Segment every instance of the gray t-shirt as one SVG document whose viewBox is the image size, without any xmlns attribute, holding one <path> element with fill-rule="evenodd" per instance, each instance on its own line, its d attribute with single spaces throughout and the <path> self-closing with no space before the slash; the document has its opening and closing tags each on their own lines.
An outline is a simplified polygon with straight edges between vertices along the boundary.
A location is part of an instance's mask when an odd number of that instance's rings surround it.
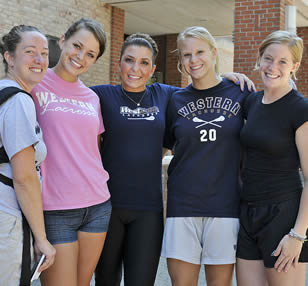
<svg viewBox="0 0 308 286">
<path fill-rule="evenodd" d="M 40 163 L 45 159 L 47 151 L 44 143 L 42 139 L 42 132 L 37 122 L 34 103 L 32 99 L 27 94 L 19 93 L 13 96 L 0 106 L 0 147 L 4 146 L 5 149 L 10 160 L 16 154 L 29 146 L 33 145 L 35 149 L 35 160 L 38 177 L 41 179 L 40 174 Z M 0 182 L 0 210 L 16 216 L 21 217 L 21 213 L 14 189 Z M 0 166 L 0 173 L 12 179 L 12 169 L 10 163 L 2 163 Z M 13 86 L 21 88 L 15 81 L 5 79 L 0 81 L 0 90 L 9 86 Z"/>
</svg>

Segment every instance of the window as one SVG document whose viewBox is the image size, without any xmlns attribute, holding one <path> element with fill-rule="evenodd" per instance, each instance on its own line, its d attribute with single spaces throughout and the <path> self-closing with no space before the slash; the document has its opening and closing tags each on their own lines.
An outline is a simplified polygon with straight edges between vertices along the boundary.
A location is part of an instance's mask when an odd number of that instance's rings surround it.
<svg viewBox="0 0 308 286">
<path fill-rule="evenodd" d="M 57 63 L 59 59 L 61 52 L 60 48 L 58 44 L 59 38 L 53 36 L 47 35 L 48 42 L 49 48 L 49 68 L 50 68 L 54 67 Z"/>
</svg>

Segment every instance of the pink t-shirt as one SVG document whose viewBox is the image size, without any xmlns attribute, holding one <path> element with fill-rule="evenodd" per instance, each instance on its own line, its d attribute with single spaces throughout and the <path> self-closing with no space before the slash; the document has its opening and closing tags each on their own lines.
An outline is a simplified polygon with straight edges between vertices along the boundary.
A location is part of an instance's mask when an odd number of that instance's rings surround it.
<svg viewBox="0 0 308 286">
<path fill-rule="evenodd" d="M 110 196 L 107 185 L 107 181 L 109 177 L 108 173 L 104 170 L 98 148 L 97 136 L 103 132 L 104 128 L 100 110 L 99 99 L 95 93 L 84 85 L 80 80 L 73 83 L 64 81 L 49 69 L 44 77 L 42 82 L 33 89 L 32 93 L 35 103 L 38 121 L 43 131 L 43 136 L 47 149 L 47 156 L 41 167 L 43 181 L 42 190 L 44 210 L 56 210 L 80 208 L 98 204 L 108 200 Z"/>
</svg>

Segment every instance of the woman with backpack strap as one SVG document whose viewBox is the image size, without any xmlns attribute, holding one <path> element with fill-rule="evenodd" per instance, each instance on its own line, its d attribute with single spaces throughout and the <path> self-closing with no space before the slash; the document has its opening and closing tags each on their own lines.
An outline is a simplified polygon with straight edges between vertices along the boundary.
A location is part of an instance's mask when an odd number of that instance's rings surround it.
<svg viewBox="0 0 308 286">
<path fill-rule="evenodd" d="M 56 251 L 46 238 L 42 208 L 39 166 L 46 156 L 46 148 L 42 139 L 41 131 L 36 119 L 34 103 L 28 94 L 36 84 L 41 81 L 48 67 L 48 43 L 46 37 L 34 27 L 21 25 L 13 27 L 9 33 L 3 36 L 0 42 L 0 50 L 5 68 L 5 78 L 0 81 L 0 90 L 9 87 L 14 87 L 24 90 L 7 99 L 0 107 L 0 146 L 7 157 L 7 161 L 1 161 L 0 168 L 0 278 L 0 285 L 12 286 L 21 285 L 30 285 L 30 255 L 25 255 L 25 250 L 30 248 L 30 240 L 27 245 L 22 246 L 29 234 L 28 222 L 34 237 L 34 249 L 36 256 L 46 255 L 46 259 L 40 268 L 41 272 L 53 264 Z M 27 264 L 21 263 L 24 258 L 29 259 Z M 21 219 L 23 214 L 27 220 Z M 22 268 L 22 264 L 29 270 Z"/>
</svg>

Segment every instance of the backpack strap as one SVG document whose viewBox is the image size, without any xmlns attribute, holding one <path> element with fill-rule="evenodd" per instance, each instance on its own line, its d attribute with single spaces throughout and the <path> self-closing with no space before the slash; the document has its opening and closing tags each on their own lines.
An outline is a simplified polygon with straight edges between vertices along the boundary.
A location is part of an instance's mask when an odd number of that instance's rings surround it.
<svg viewBox="0 0 308 286">
<path fill-rule="evenodd" d="M 11 187 L 14 188 L 13 181 L 12 179 L 5 176 L 0 173 L 0 182 L 2 182 L 2 183 Z"/>
<path fill-rule="evenodd" d="M 20 286 L 30 286 L 31 272 L 30 267 L 31 263 L 30 246 L 30 228 L 28 223 L 24 215 L 22 214 L 23 239 L 22 262 L 20 282 Z M 27 94 L 32 98 L 31 94 L 19 88 L 15 87 L 8 87 L 0 90 L 0 106 L 11 97 L 20 92 Z M 0 164 L 9 162 L 9 159 L 5 150 L 3 146 L 0 149 Z M 13 180 L 1 174 L 0 175 L 0 181 L 5 184 L 13 188 L 14 188 L 13 184 Z"/>
<path fill-rule="evenodd" d="M 5 102 L 11 97 L 20 92 L 27 94 L 32 98 L 31 94 L 19 88 L 11 86 L 12 87 L 7 87 L 1 90 L 0 91 L 0 105 L 1 105 Z M 0 164 L 3 163 L 8 163 L 9 161 L 9 159 L 5 150 L 3 146 L 0 149 Z"/>
<path fill-rule="evenodd" d="M 9 161 L 9 159 L 5 150 L 4 146 L 3 145 L 0 149 L 0 164 L 3 163 L 8 163 Z"/>
<path fill-rule="evenodd" d="M 31 94 L 25 91 L 26 90 L 19 89 L 21 88 L 10 86 L 12 87 L 7 87 L 1 90 L 0 91 L 0 105 L 1 105 L 7 100 L 14 95 L 20 92 L 27 94 L 32 98 Z"/>
<path fill-rule="evenodd" d="M 30 286 L 31 284 L 30 279 L 31 281 L 31 254 L 30 250 L 31 246 L 30 247 L 31 237 L 31 232 L 30 227 L 27 220 L 24 215 L 25 214 L 22 214 L 22 218 L 23 238 L 23 243 L 22 258 L 21 273 L 20 282 L 20 286 Z"/>
</svg>

